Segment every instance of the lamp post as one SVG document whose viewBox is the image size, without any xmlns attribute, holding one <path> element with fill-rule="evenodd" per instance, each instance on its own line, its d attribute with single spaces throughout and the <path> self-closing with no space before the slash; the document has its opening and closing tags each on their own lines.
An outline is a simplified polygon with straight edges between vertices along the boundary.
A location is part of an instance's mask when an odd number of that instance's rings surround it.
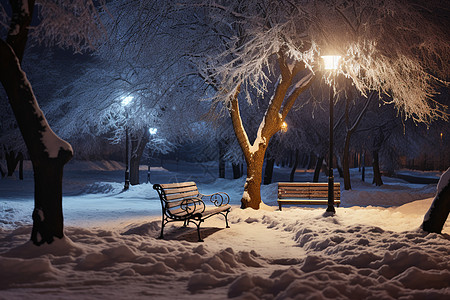
<svg viewBox="0 0 450 300">
<path fill-rule="evenodd" d="M 147 183 L 150 183 L 150 167 L 151 169 L 150 160 L 150 150 L 149 148 L 148 160 L 148 164 L 147 179 Z M 149 133 L 151 138 L 150 141 L 155 134 L 156 136 L 157 130 L 157 128 L 149 128 Z"/>
<path fill-rule="evenodd" d="M 128 122 L 128 112 L 127 107 L 131 102 L 134 98 L 131 96 L 127 96 L 122 99 L 121 104 L 125 109 L 125 120 L 126 118 L 125 128 L 126 142 L 125 140 L 126 145 L 125 162 L 126 166 L 125 167 L 125 179 L 124 190 L 128 190 L 130 185 L 130 181 L 129 160 L 129 143 Z"/>
<path fill-rule="evenodd" d="M 334 201 L 334 187 L 333 164 L 332 166 L 333 160 L 333 141 L 334 135 L 333 131 L 334 123 L 333 118 L 334 120 L 334 111 L 333 113 L 334 105 L 334 90 L 332 85 L 330 83 L 329 98 L 330 96 L 329 102 L 330 109 L 329 132 L 329 165 L 328 188 L 328 206 L 326 212 L 335 214 Z M 332 71 L 338 69 L 338 63 L 340 56 L 327 55 L 322 57 L 324 61 L 324 66 L 325 70 L 330 70 Z"/>
</svg>

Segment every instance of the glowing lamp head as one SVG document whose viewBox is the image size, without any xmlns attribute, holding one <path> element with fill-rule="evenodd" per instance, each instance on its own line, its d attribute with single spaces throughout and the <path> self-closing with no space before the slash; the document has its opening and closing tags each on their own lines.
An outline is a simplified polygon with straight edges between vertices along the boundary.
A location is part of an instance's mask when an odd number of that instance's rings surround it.
<svg viewBox="0 0 450 300">
<path fill-rule="evenodd" d="M 283 122 L 281 125 L 281 131 L 283 132 L 287 132 L 288 126 L 286 122 Z"/>
<path fill-rule="evenodd" d="M 126 106 L 130 104 L 133 99 L 133 96 L 126 96 L 128 97 L 124 97 L 121 102 L 122 107 L 123 106 Z"/>
<path fill-rule="evenodd" d="M 157 132 L 157 128 L 149 128 L 149 134 L 151 135 L 155 135 Z"/>
<path fill-rule="evenodd" d="M 324 66 L 325 70 L 335 70 L 337 69 L 339 64 L 339 60 L 341 57 L 342 56 L 330 55 L 324 55 L 326 56 L 321 56 L 324 62 Z"/>
</svg>

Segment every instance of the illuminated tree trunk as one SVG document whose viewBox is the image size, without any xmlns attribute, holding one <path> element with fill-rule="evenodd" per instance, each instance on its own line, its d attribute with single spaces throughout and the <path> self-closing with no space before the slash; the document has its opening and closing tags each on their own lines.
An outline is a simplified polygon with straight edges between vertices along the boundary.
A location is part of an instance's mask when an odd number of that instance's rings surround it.
<svg viewBox="0 0 450 300">
<path fill-rule="evenodd" d="M 240 91 L 240 86 L 237 87 L 229 109 L 235 134 L 239 144 L 243 152 L 247 167 L 247 177 L 241 202 L 241 208 L 248 208 L 259 209 L 261 202 L 260 188 L 262 179 L 262 170 L 265 152 L 272 136 L 281 129 L 282 124 L 293 105 L 300 94 L 307 89 L 312 82 L 313 74 L 309 73 L 297 82 L 288 96 L 287 91 L 292 87 L 293 79 L 300 71 L 305 70 L 305 65 L 299 61 L 292 66 L 288 66 L 286 59 L 281 51 L 278 55 L 278 62 L 281 73 L 281 78 L 278 82 L 273 96 L 269 104 L 263 119 L 258 130 L 255 141 L 251 144 L 244 128 L 240 114 L 238 98 Z"/>
</svg>

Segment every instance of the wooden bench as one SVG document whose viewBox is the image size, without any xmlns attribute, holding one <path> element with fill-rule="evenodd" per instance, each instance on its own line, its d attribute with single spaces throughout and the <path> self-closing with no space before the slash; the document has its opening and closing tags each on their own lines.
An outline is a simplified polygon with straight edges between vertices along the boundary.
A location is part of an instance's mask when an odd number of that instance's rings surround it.
<svg viewBox="0 0 450 300">
<path fill-rule="evenodd" d="M 195 182 L 181 182 L 183 183 L 159 184 L 154 184 L 153 187 L 158 193 L 162 207 L 162 221 L 160 239 L 164 239 L 163 231 L 166 224 L 170 222 L 180 221 L 184 221 L 184 226 L 188 226 L 190 222 L 194 223 L 197 227 L 199 242 L 203 241 L 200 234 L 200 224 L 213 215 L 221 214 L 225 217 L 226 227 L 229 228 L 227 216 L 230 211 L 231 207 L 228 194 L 220 192 L 209 195 L 204 195 L 199 192 Z M 203 199 L 208 199 L 215 205 L 207 207 Z"/>
<path fill-rule="evenodd" d="M 279 182 L 278 185 L 278 199 L 277 199 L 280 211 L 282 210 L 282 205 L 327 205 L 328 201 L 328 183 L 295 182 Z M 339 207 L 340 201 L 340 183 L 335 181 L 334 186 L 334 204 Z"/>
</svg>

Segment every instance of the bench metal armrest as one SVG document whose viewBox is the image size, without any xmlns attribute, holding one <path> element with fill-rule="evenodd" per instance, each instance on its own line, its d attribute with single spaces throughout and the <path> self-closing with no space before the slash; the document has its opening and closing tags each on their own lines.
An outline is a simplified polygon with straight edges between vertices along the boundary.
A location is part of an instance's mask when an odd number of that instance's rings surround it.
<svg viewBox="0 0 450 300">
<path fill-rule="evenodd" d="M 224 192 L 216 192 L 216 193 L 208 195 L 200 194 L 202 198 L 205 197 L 209 197 L 210 201 L 216 206 L 219 207 L 228 204 L 230 200 L 230 198 L 228 194 Z"/>
<path fill-rule="evenodd" d="M 185 212 L 187 217 L 193 216 L 194 215 L 198 213 L 202 213 L 204 212 L 206 207 L 204 202 L 203 202 L 201 198 L 195 197 L 193 197 L 189 198 L 184 198 L 180 204 L 180 208 Z"/>
</svg>

